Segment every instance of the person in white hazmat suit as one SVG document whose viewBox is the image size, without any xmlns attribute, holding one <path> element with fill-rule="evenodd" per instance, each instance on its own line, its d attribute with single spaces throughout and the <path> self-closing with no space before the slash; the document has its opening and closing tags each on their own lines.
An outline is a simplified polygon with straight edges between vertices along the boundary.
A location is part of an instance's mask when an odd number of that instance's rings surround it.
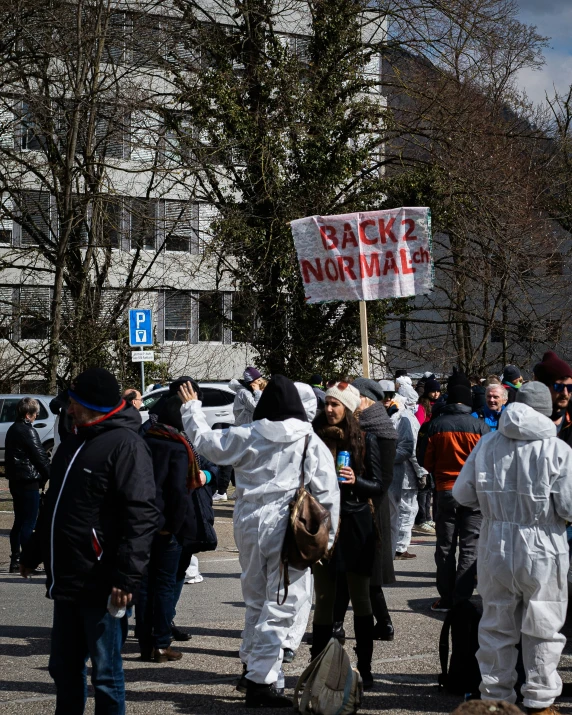
<svg viewBox="0 0 572 715">
<path fill-rule="evenodd" d="M 527 712 L 548 715 L 557 712 L 550 706 L 561 692 L 562 682 L 556 670 L 566 639 L 560 632 L 565 620 L 567 605 L 567 577 L 569 558 L 565 520 L 572 521 L 572 449 L 557 437 L 556 427 L 550 418 L 553 408 L 549 389 L 540 382 L 530 382 L 518 391 L 515 402 L 509 405 L 500 418 L 498 431 L 483 436 L 469 456 L 453 488 L 453 496 L 461 505 L 482 510 L 483 517 L 477 556 L 478 588 L 483 600 L 483 614 L 479 628 L 479 649 L 477 653 L 482 679 L 480 689 L 484 700 L 502 700 L 515 703 L 517 645 L 522 635 L 522 651 L 526 680 L 521 690 Z"/>
<path fill-rule="evenodd" d="M 308 622 L 312 607 L 313 591 L 313 578 L 312 571 L 308 567 L 305 578 L 298 581 L 295 587 L 296 591 L 292 594 L 292 585 L 289 589 L 289 594 L 292 598 L 291 602 L 295 611 L 294 624 L 283 643 L 283 661 L 288 663 L 292 661 L 306 631 Z M 300 397 L 309 422 L 311 423 L 316 415 L 318 402 L 313 388 L 306 383 L 294 382 Z M 289 599 L 285 605 L 289 604 Z"/>
<path fill-rule="evenodd" d="M 239 426 L 245 424 L 250 424 L 253 420 L 254 411 L 262 395 L 262 376 L 259 370 L 253 366 L 249 366 L 244 370 L 242 379 L 238 380 L 231 380 L 228 386 L 235 394 L 233 406 L 233 412 L 235 420 L 234 425 Z"/>
<path fill-rule="evenodd" d="M 417 555 L 407 551 L 411 541 L 411 534 L 418 508 L 417 495 L 419 487 L 419 480 L 428 473 L 418 464 L 416 456 L 416 444 L 420 425 L 411 408 L 412 402 L 418 396 L 413 388 L 405 384 L 401 384 L 392 402 L 399 410 L 391 415 L 391 419 L 396 429 L 398 435 L 396 459 L 394 465 L 394 478 L 388 492 L 390 511 L 392 550 L 397 560 L 413 559 Z M 408 390 L 415 394 L 415 398 L 411 395 L 405 396 L 400 393 Z"/>
<path fill-rule="evenodd" d="M 184 428 L 198 452 L 217 464 L 233 466 L 235 470 L 237 499 L 234 514 L 234 534 L 242 570 L 241 583 L 246 609 L 240 656 L 246 667 L 246 706 L 289 707 L 292 702 L 278 693 L 275 686 L 281 668 L 283 643 L 294 624 L 297 611 L 291 604 L 296 602 L 301 582 L 306 583 L 307 572 L 289 568 L 290 586 L 286 609 L 277 605 L 277 597 L 280 584 L 280 558 L 289 516 L 289 504 L 301 482 L 302 456 L 307 441 L 307 451 L 304 466 L 304 483 L 311 493 L 331 514 L 329 546 L 333 545 L 339 518 L 339 488 L 333 458 L 328 449 L 312 430 L 294 383 L 282 375 L 275 375 L 266 387 L 253 415 L 253 423 L 220 431 L 210 429 L 190 384 L 182 387 L 179 393 L 184 404 L 181 409 Z"/>
</svg>

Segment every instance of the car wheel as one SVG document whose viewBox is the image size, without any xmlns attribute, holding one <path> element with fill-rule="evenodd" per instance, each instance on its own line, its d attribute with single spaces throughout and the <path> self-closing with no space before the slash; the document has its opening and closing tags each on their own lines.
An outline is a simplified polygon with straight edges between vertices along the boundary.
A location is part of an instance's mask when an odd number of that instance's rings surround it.
<svg viewBox="0 0 572 715">
<path fill-rule="evenodd" d="M 54 448 L 54 440 L 47 440 L 47 441 L 42 444 L 44 445 L 42 445 L 50 458 L 51 460 L 53 450 Z"/>
</svg>

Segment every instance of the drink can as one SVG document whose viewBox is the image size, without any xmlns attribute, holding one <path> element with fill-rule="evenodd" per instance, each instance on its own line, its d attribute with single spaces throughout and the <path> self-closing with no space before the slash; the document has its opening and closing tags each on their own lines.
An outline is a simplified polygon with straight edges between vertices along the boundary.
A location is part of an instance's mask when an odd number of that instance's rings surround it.
<svg viewBox="0 0 572 715">
<path fill-rule="evenodd" d="M 350 453 L 347 451 L 341 451 L 337 454 L 336 465 L 336 469 L 339 476 L 340 469 L 344 467 L 350 467 Z M 343 482 L 346 481 L 338 476 L 338 480 Z"/>
</svg>

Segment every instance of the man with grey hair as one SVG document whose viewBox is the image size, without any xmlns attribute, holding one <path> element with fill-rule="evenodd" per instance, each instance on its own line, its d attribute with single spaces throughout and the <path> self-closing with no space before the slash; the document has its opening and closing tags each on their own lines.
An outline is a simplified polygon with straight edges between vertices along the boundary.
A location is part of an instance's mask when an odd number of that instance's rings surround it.
<svg viewBox="0 0 572 715">
<path fill-rule="evenodd" d="M 11 554 L 9 572 L 19 573 L 20 550 L 32 536 L 38 515 L 40 500 L 40 492 L 49 478 L 50 466 L 49 457 L 42 445 L 38 434 L 33 424 L 40 410 L 39 402 L 33 398 L 25 397 L 19 401 L 16 407 L 16 420 L 9 428 L 6 434 L 5 449 L 5 475 L 9 482 L 9 486 L 13 501 L 14 522 L 10 535 Z"/>
<path fill-rule="evenodd" d="M 472 413 L 473 416 L 484 420 L 492 432 L 497 431 L 500 418 L 502 413 L 506 408 L 509 397 L 508 392 L 504 386 L 493 384 L 486 386 L 485 395 L 486 404 L 481 408 Z"/>
<path fill-rule="evenodd" d="M 532 382 L 519 389 L 515 401 L 503 412 L 497 432 L 483 436 L 469 456 L 453 487 L 453 498 L 466 507 L 481 510 L 483 518 L 479 540 L 477 564 L 478 584 L 483 603 L 483 614 L 479 627 L 479 649 L 477 654 L 482 680 L 480 687 L 483 700 L 502 700 L 515 704 L 517 646 L 521 638 L 526 681 L 521 690 L 527 712 L 545 715 L 557 715 L 552 704 L 563 688 L 557 668 L 566 639 L 560 632 L 565 622 L 568 600 L 566 575 L 569 561 L 565 522 L 572 520 L 572 449 L 557 437 L 557 429 L 551 419 L 553 405 L 550 390 L 541 382 Z"/>
</svg>

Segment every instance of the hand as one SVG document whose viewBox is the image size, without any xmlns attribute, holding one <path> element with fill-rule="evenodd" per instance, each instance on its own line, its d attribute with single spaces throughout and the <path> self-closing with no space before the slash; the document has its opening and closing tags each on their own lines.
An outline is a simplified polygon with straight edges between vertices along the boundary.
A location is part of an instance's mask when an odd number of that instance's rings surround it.
<svg viewBox="0 0 572 715">
<path fill-rule="evenodd" d="M 30 578 L 34 571 L 34 569 L 30 568 L 27 567 L 22 564 L 20 564 L 20 573 L 21 577 L 26 578 Z"/>
<path fill-rule="evenodd" d="M 206 484 L 207 480 L 206 473 L 205 475 L 204 471 L 200 470 L 200 481 L 202 486 L 204 486 Z"/>
<path fill-rule="evenodd" d="M 355 474 L 352 468 L 348 467 L 342 467 L 339 471 L 339 476 L 343 478 L 346 484 L 351 484 L 355 483 Z"/>
<path fill-rule="evenodd" d="M 418 489 L 421 490 L 425 489 L 427 485 L 427 478 L 428 477 L 425 476 L 418 478 Z"/>
<path fill-rule="evenodd" d="M 263 389 L 261 387 L 261 378 L 258 378 L 252 382 L 250 386 L 253 391 L 259 390 Z"/>
<path fill-rule="evenodd" d="M 178 394 L 183 404 L 185 404 L 190 401 L 194 401 L 198 400 L 198 397 L 192 386 L 191 382 L 182 384 L 178 392 Z"/>
<path fill-rule="evenodd" d="M 118 608 L 126 608 L 131 601 L 132 594 L 125 591 L 119 588 L 113 587 L 111 593 L 111 604 Z"/>
</svg>

